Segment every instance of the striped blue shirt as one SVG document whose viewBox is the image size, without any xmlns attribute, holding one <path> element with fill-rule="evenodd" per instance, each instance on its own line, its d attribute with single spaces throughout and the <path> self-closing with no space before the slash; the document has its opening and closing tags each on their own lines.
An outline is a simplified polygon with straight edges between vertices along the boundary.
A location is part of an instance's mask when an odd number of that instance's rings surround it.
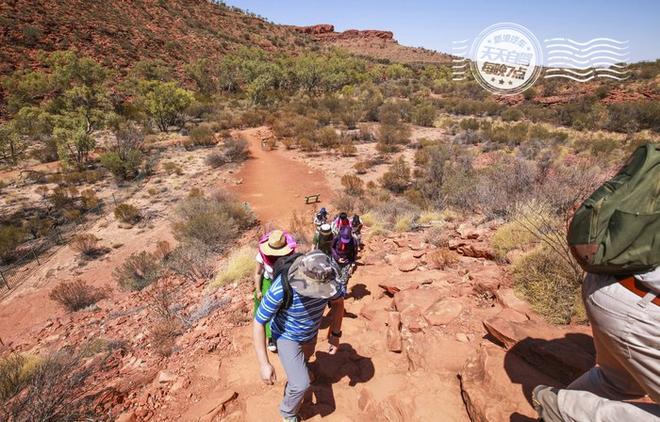
<svg viewBox="0 0 660 422">
<path fill-rule="evenodd" d="M 312 340 L 317 334 L 324 311 L 329 301 L 344 297 L 345 289 L 342 284 L 334 297 L 327 299 L 312 298 L 300 295 L 294 290 L 290 309 L 280 309 L 284 298 L 284 292 L 279 275 L 273 282 L 269 290 L 263 297 L 255 317 L 256 321 L 264 325 L 270 322 L 273 339 L 283 338 L 289 340 L 302 343 Z"/>
</svg>

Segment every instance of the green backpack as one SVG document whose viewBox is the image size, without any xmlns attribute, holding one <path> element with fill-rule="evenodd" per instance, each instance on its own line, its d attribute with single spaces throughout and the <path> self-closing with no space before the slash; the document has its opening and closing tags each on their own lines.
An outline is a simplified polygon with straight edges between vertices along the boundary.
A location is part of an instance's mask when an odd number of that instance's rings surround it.
<svg viewBox="0 0 660 422">
<path fill-rule="evenodd" d="M 619 173 L 596 190 L 577 210 L 569 226 L 567 239 L 571 252 L 584 270 L 591 273 L 619 275 L 629 275 L 647 272 L 660 265 L 660 145 L 648 144 L 639 147 Z"/>
</svg>

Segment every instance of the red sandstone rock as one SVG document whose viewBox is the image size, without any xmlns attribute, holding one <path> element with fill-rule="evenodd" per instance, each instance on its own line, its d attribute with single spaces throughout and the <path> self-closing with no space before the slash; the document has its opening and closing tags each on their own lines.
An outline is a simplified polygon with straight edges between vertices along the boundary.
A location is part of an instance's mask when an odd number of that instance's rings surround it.
<svg viewBox="0 0 660 422">
<path fill-rule="evenodd" d="M 399 312 L 389 312 L 387 326 L 388 326 L 387 333 L 387 347 L 389 351 L 394 352 L 400 353 L 402 350 L 402 342 L 400 330 L 401 326 L 401 316 Z"/>
<path fill-rule="evenodd" d="M 463 308 L 462 304 L 453 300 L 443 300 L 432 305 L 424 314 L 425 319 L 433 326 L 446 325 L 450 323 L 462 312 Z"/>
</svg>

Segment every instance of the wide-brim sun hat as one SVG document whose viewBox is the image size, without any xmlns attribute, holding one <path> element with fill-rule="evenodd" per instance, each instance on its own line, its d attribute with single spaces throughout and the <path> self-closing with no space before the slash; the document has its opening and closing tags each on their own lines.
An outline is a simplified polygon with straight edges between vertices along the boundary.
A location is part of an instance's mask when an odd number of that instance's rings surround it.
<svg viewBox="0 0 660 422">
<path fill-rule="evenodd" d="M 266 242 L 261 243 L 259 246 L 260 251 L 265 255 L 270 256 L 285 256 L 293 252 L 293 249 L 288 245 L 286 237 L 284 233 L 280 230 L 275 230 L 270 233 L 268 238 Z"/>
<path fill-rule="evenodd" d="M 307 297 L 326 299 L 330 298 L 336 295 L 339 290 L 340 284 L 338 277 L 339 272 L 337 268 L 326 254 L 318 250 L 314 250 L 296 259 L 291 266 L 288 273 L 288 278 L 291 288 L 301 295 Z"/>
<path fill-rule="evenodd" d="M 326 223 L 320 226 L 320 232 L 324 234 L 330 234 L 332 231 L 331 225 Z"/>
</svg>

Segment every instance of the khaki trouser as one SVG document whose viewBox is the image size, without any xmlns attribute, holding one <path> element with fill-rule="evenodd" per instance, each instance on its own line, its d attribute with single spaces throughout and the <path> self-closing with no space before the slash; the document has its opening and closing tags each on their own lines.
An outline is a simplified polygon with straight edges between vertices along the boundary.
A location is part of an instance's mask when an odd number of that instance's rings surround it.
<svg viewBox="0 0 660 422">
<path fill-rule="evenodd" d="M 625 422 L 660 421 L 660 336 L 660 307 L 650 302 L 655 297 L 652 293 L 641 298 L 620 285 L 613 276 L 588 274 L 584 282 L 582 292 L 587 315 L 592 326 L 597 365 L 576 380 L 558 395 L 558 405 L 565 420 L 571 422 L 585 421 L 602 422 L 609 421 Z M 638 405 L 621 401 L 641 398 L 647 394 L 656 404 Z"/>
</svg>

